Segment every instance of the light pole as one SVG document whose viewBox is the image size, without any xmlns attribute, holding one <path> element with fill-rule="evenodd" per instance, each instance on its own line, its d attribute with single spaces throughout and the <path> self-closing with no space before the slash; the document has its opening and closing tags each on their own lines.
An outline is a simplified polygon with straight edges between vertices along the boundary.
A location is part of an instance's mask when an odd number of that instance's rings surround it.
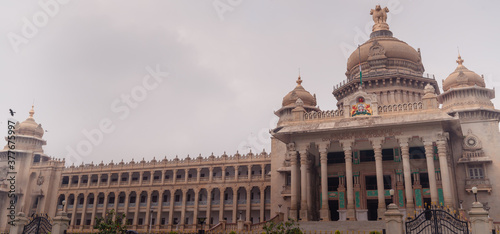
<svg viewBox="0 0 500 234">
<path fill-rule="evenodd" d="M 280 204 L 278 204 L 279 212 L 280 213 L 281 213 L 281 209 L 282 205 Z"/>
<path fill-rule="evenodd" d="M 391 202 L 394 203 L 393 199 L 394 193 L 395 192 L 394 189 L 391 189 L 389 190 L 391 198 Z"/>
<path fill-rule="evenodd" d="M 199 217 L 198 219 L 198 223 L 201 224 L 201 228 L 198 232 L 198 234 L 204 234 L 205 232 L 203 228 L 203 224 L 205 223 L 206 217 Z"/>
<path fill-rule="evenodd" d="M 477 197 L 478 188 L 474 186 L 475 187 L 471 187 L 473 188 L 471 189 L 475 197 L 475 202 L 478 202 Z"/>
</svg>

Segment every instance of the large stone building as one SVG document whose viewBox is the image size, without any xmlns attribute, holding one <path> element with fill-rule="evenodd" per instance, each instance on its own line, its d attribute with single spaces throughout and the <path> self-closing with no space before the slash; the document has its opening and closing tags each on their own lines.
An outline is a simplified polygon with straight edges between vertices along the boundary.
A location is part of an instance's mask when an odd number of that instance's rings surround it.
<svg viewBox="0 0 500 234">
<path fill-rule="evenodd" d="M 323 111 L 318 108 L 316 97 L 305 90 L 300 76 L 295 88 L 283 98 L 282 107 L 274 113 L 280 118 L 277 127 L 272 130 L 272 153 L 227 155 L 167 160 L 168 159 L 124 163 L 94 164 L 64 167 L 65 162 L 50 158 L 43 153 L 43 129 L 33 119 L 34 110 L 26 121 L 16 124 L 16 165 L 18 169 L 16 187 L 17 201 L 16 212 L 33 213 L 40 212 L 52 215 L 59 211 L 66 211 L 71 219 L 71 228 L 75 230 L 88 230 L 94 223 L 94 219 L 111 209 L 126 215 L 126 219 L 134 228 L 145 229 L 151 224 L 155 230 L 192 229 L 198 217 L 205 217 L 212 226 L 225 219 L 230 223 L 240 219 L 255 223 L 267 220 L 280 210 L 285 216 L 303 221 L 311 220 L 334 221 L 379 220 L 389 203 L 394 202 L 406 216 L 412 216 L 415 211 L 431 204 L 468 209 L 473 201 L 472 187 L 478 187 L 478 199 L 486 205 L 493 220 L 500 220 L 500 203 L 494 202 L 499 196 L 500 160 L 495 154 L 500 142 L 499 127 L 500 113 L 491 102 L 495 95 L 494 90 L 485 87 L 484 78 L 464 67 L 464 61 L 459 55 L 457 68 L 443 81 L 441 94 L 437 81 L 432 77 L 425 76 L 420 51 L 394 37 L 387 24 L 385 10 L 377 6 L 372 12 L 375 22 L 370 39 L 351 55 L 347 62 L 346 80 L 332 89 L 337 102 L 337 110 Z M 8 228 L 9 217 L 4 214 L 10 205 L 9 186 L 7 179 L 8 164 L 7 147 L 0 154 L 1 179 L 0 192 L 1 206 L 0 229 Z"/>
</svg>

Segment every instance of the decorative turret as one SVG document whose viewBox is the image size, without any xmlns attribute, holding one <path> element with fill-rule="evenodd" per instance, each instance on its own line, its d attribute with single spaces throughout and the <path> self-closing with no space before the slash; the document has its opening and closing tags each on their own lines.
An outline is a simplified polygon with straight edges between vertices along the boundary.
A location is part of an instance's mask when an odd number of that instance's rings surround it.
<svg viewBox="0 0 500 234">
<path fill-rule="evenodd" d="M 457 60 L 458 66 L 443 82 L 443 87 L 444 93 L 438 96 L 439 102 L 443 104 L 442 109 L 450 113 L 458 111 L 484 110 L 485 109 L 493 110 L 494 106 L 491 101 L 495 96 L 494 90 L 486 88 L 484 80 L 480 75 L 466 68 L 463 64 L 464 61 L 459 54 Z"/>
<path fill-rule="evenodd" d="M 304 112 L 315 111 L 319 111 L 319 108 L 316 107 L 317 103 L 315 95 L 311 95 L 302 85 L 303 80 L 302 80 L 299 74 L 299 76 L 296 82 L 297 84 L 295 88 L 286 95 L 283 99 L 282 103 L 282 107 L 274 113 L 280 118 L 280 122 L 284 120 L 291 120 L 291 115 L 292 111 L 298 107 L 302 108 Z"/>
<path fill-rule="evenodd" d="M 41 124 L 36 123 L 33 117 L 35 113 L 33 105 L 29 113 L 29 117 L 24 121 L 20 123 L 18 121 L 15 125 L 16 146 L 16 150 L 32 151 L 37 154 L 39 154 L 46 158 L 41 159 L 43 160 L 49 160 L 49 158 L 43 155 L 43 151 L 42 146 L 46 145 L 46 141 L 42 138 L 44 134 L 44 130 Z M 8 145 L 4 146 L 4 150 L 8 150 Z"/>
</svg>

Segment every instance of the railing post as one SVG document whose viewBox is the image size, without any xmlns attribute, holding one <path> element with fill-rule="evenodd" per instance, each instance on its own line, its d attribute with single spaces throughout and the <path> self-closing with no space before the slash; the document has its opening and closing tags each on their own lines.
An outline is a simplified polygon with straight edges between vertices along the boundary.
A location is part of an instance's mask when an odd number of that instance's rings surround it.
<svg viewBox="0 0 500 234">
<path fill-rule="evenodd" d="M 52 230 L 51 234 L 64 234 L 67 229 L 68 229 L 70 220 L 65 212 L 59 212 L 56 217 L 54 217 L 53 221 Z"/>
<path fill-rule="evenodd" d="M 469 212 L 472 233 L 489 233 L 489 226 L 488 211 L 484 210 L 483 205 L 479 202 L 474 202 L 470 211 Z"/>
<path fill-rule="evenodd" d="M 385 220 L 387 232 L 393 234 L 403 234 L 403 218 L 402 220 L 403 215 L 399 210 L 396 204 L 392 203 L 387 207 L 387 210 L 384 215 L 385 215 Z"/>
</svg>

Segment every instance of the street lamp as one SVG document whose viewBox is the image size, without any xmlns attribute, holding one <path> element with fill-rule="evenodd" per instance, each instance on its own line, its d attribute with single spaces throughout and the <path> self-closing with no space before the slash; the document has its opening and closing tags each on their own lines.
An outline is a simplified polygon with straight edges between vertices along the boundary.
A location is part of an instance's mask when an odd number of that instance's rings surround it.
<svg viewBox="0 0 500 234">
<path fill-rule="evenodd" d="M 66 202 L 64 199 L 62 202 L 62 209 L 64 212 L 64 207 L 66 203 Z"/>
<path fill-rule="evenodd" d="M 393 199 L 394 193 L 394 189 L 391 189 L 389 190 L 390 194 L 392 203 L 394 203 Z"/>
<path fill-rule="evenodd" d="M 475 196 L 475 202 L 478 202 L 477 197 L 478 188 L 474 186 L 475 187 L 471 187 L 473 188 L 471 189 L 473 193 Z"/>
<path fill-rule="evenodd" d="M 198 218 L 198 223 L 201 224 L 201 229 L 197 232 L 200 234 L 204 234 L 205 232 L 203 228 L 203 224 L 205 223 L 206 217 L 198 217 L 197 220 Z"/>
<path fill-rule="evenodd" d="M 279 212 L 280 213 L 281 213 L 281 209 L 282 205 L 280 204 L 278 204 Z"/>
</svg>

